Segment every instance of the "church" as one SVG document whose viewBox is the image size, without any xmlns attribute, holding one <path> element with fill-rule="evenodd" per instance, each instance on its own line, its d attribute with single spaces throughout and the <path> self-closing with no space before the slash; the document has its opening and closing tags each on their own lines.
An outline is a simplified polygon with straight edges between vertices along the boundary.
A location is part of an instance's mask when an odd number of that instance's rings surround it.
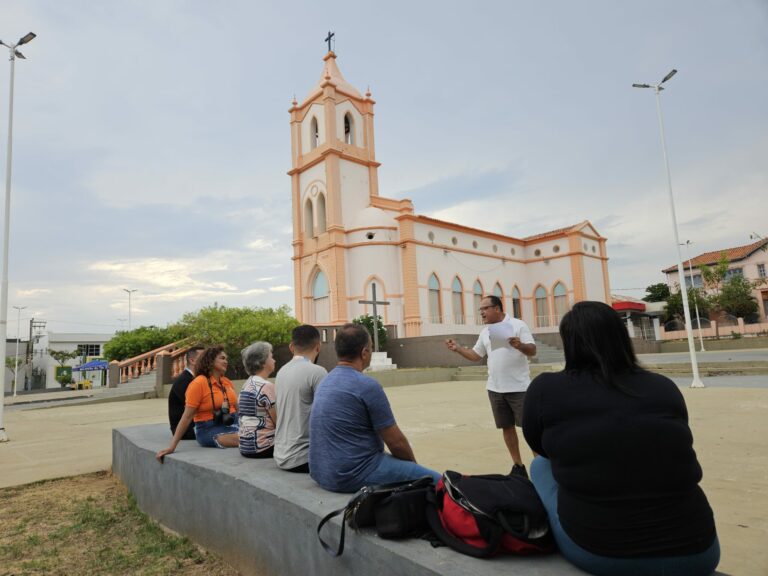
<svg viewBox="0 0 768 576">
<path fill-rule="evenodd" d="M 319 81 L 301 104 L 294 99 L 290 109 L 292 206 L 295 315 L 300 321 L 317 325 L 338 325 L 374 311 L 370 303 L 375 293 L 376 301 L 390 303 L 376 307 L 385 324 L 395 326 L 398 338 L 476 332 L 481 321 L 478 310 L 481 296 L 493 293 L 503 300 L 506 312 L 526 322 L 534 333 L 557 332 L 560 319 L 574 302 L 585 300 L 611 301 L 605 239 L 588 221 L 523 238 L 515 238 L 417 214 L 411 200 L 385 198 L 379 192 L 374 130 L 374 101 L 369 90 L 364 95 L 342 77 L 334 51 L 327 52 Z"/>
</svg>

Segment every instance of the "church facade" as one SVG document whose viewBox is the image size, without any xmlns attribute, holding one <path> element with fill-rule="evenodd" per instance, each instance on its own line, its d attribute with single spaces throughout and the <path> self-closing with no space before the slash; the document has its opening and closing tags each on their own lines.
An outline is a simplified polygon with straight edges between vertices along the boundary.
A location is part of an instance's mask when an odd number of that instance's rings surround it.
<svg viewBox="0 0 768 576">
<path fill-rule="evenodd" d="M 416 214 L 411 201 L 386 198 L 379 194 L 374 132 L 374 104 L 370 91 L 362 94 L 345 80 L 339 70 L 334 52 L 328 52 L 320 80 L 302 103 L 294 101 L 290 111 L 292 154 L 291 180 L 292 186 L 293 254 L 296 317 L 303 322 L 319 325 L 342 324 L 372 311 L 372 305 L 359 302 L 372 300 L 374 283 L 377 300 L 390 302 L 377 308 L 385 323 L 395 325 L 399 337 L 478 332 L 479 302 L 483 294 L 494 294 L 502 298 L 506 311 L 526 322 L 534 332 L 556 332 L 560 319 L 573 303 L 583 300 L 610 302 L 606 241 L 588 221 L 525 238 L 510 237 Z"/>
</svg>

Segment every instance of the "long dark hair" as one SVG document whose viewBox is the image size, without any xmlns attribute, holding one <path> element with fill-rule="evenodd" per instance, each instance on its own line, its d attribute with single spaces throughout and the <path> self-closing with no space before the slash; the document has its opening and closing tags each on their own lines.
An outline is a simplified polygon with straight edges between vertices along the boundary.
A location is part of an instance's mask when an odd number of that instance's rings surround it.
<svg viewBox="0 0 768 576">
<path fill-rule="evenodd" d="M 222 352 L 224 352 L 224 348 L 221 346 L 216 346 L 212 347 L 206 348 L 198 358 L 196 364 L 196 374 L 205 376 L 205 377 L 210 378 L 214 363 L 218 355 Z"/>
<path fill-rule="evenodd" d="M 560 325 L 560 333 L 563 343 L 566 362 L 565 371 L 587 371 L 604 384 L 626 392 L 630 391 L 615 380 L 617 375 L 626 374 L 643 371 L 637 360 L 626 328 L 617 312 L 605 303 L 593 301 L 584 301 L 576 304 L 562 319 Z"/>
</svg>

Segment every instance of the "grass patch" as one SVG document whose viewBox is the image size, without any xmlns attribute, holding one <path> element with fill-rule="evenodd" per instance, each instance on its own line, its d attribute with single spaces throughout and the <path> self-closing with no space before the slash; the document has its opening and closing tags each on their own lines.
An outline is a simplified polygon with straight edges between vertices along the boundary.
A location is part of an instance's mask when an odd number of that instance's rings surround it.
<svg viewBox="0 0 768 576">
<path fill-rule="evenodd" d="M 48 574 L 53 575 L 106 575 L 118 574 L 163 575 L 176 574 L 233 576 L 238 573 L 216 556 L 201 549 L 188 539 L 168 533 L 139 510 L 134 500 L 117 478 L 106 472 L 101 472 L 0 490 L 0 515 L 4 520 L 0 525 L 0 575 Z"/>
</svg>

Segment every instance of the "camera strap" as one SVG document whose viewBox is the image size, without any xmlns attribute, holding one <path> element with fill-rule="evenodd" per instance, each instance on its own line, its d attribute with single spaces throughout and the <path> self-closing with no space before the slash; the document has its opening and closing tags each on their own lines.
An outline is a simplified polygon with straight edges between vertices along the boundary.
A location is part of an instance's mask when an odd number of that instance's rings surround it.
<svg viewBox="0 0 768 576">
<path fill-rule="evenodd" d="M 212 390 L 212 385 L 210 377 L 207 378 L 212 404 L 212 413 L 216 412 L 215 402 Z M 225 387 L 219 382 L 217 386 L 222 390 L 222 394 L 226 397 L 228 404 L 229 401 Z"/>
</svg>

